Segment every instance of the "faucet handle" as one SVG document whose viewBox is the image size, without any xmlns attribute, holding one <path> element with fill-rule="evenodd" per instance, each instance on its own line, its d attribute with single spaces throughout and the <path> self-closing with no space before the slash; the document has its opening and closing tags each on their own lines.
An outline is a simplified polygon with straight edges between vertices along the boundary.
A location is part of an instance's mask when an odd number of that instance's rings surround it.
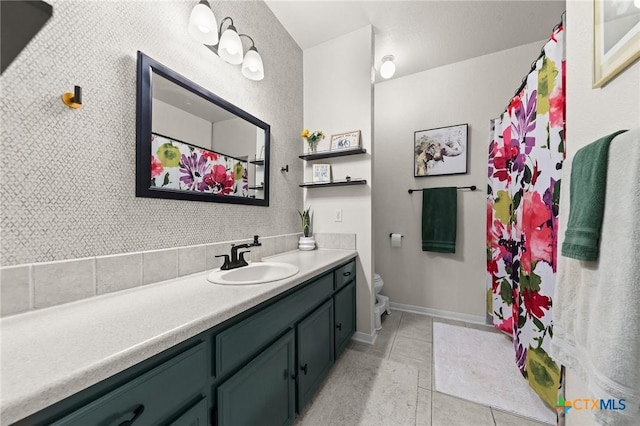
<svg viewBox="0 0 640 426">
<path fill-rule="evenodd" d="M 254 235 L 254 239 L 252 245 L 255 246 L 259 246 L 263 245 L 259 242 L 259 237 L 258 235 Z"/>
<path fill-rule="evenodd" d="M 244 256 L 246 253 L 250 253 L 250 250 L 246 250 L 239 253 L 239 266 L 248 266 L 248 264 Z"/>
<path fill-rule="evenodd" d="M 229 255 L 225 254 L 221 255 L 216 255 L 215 258 L 224 257 L 224 261 L 222 266 L 219 268 L 222 270 L 226 270 L 230 269 L 230 260 Z"/>
</svg>

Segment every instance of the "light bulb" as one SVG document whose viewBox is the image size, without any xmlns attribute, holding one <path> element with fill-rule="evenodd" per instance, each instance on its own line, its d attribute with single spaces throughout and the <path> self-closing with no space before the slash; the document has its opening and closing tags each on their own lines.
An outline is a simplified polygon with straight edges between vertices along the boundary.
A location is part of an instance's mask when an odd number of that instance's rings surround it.
<svg viewBox="0 0 640 426">
<path fill-rule="evenodd" d="M 380 69 L 380 75 L 385 79 L 391 78 L 394 74 L 396 69 L 395 65 L 393 61 L 394 57 L 391 55 L 387 55 L 382 58 L 382 65 Z"/>
<path fill-rule="evenodd" d="M 217 22 L 215 16 L 206 0 L 202 0 L 192 10 L 189 21 L 188 30 L 189 34 L 196 40 L 207 45 L 214 45 L 218 43 Z"/>
</svg>

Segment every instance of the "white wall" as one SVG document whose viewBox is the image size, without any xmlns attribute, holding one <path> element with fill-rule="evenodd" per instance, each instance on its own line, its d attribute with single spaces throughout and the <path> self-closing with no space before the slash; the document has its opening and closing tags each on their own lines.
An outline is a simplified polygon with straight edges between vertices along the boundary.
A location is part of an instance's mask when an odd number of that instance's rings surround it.
<svg viewBox="0 0 640 426">
<path fill-rule="evenodd" d="M 367 185 L 305 189 L 305 204 L 311 207 L 313 214 L 313 232 L 355 233 L 358 253 L 357 288 L 357 330 L 362 333 L 371 334 L 373 330 L 372 308 L 373 304 L 372 288 L 373 274 L 371 188 L 372 166 L 371 146 L 372 136 L 372 113 L 373 87 L 371 83 L 371 72 L 373 60 L 373 31 L 370 25 L 356 31 L 303 51 L 304 85 L 304 127 L 313 131 L 322 129 L 328 137 L 318 145 L 318 150 L 328 150 L 330 135 L 359 129 L 362 133 L 362 146 L 367 149 L 367 154 L 315 161 L 315 163 L 331 163 L 334 179 L 343 179 L 347 176 L 367 179 Z M 305 181 L 311 181 L 312 161 L 305 164 Z M 333 222 L 335 209 L 341 209 L 343 213 L 343 222 Z M 301 148 L 304 141 L 299 141 Z"/>
<path fill-rule="evenodd" d="M 504 109 L 545 42 L 545 40 L 376 84 L 375 103 L 375 151 L 373 189 L 375 266 L 385 283 L 383 291 L 395 303 L 417 306 L 432 311 L 446 311 L 471 320 L 484 321 L 486 309 L 486 294 L 485 283 L 486 265 L 485 248 L 487 161 L 489 137 L 489 120 L 498 116 Z M 469 123 L 468 156 L 468 174 L 460 175 L 414 178 L 413 159 L 414 131 L 459 124 Z M 421 251 L 421 223 L 422 195 L 418 191 L 409 196 L 407 189 L 412 188 L 477 185 L 478 191 L 458 191 L 457 243 L 455 255 Z M 401 248 L 391 248 L 389 233 L 400 233 L 404 236 Z"/>
<path fill-rule="evenodd" d="M 211 142 L 212 124 L 206 120 L 154 98 L 152 112 L 152 131 L 168 137 L 177 139 L 179 141 L 188 143 L 205 148 L 210 148 Z"/>
<path fill-rule="evenodd" d="M 567 46 L 566 83 L 566 123 L 567 133 L 566 140 L 567 158 L 571 159 L 577 150 L 601 137 L 620 129 L 640 127 L 640 63 L 636 62 L 600 89 L 592 89 L 592 58 L 593 6 L 591 1 L 567 1 L 567 25 L 566 40 Z M 570 400 L 590 397 L 590 393 L 577 374 L 568 370 L 566 377 L 566 399 Z M 569 410 L 566 417 L 566 426 L 587 426 L 596 424 L 588 411 Z"/>
</svg>

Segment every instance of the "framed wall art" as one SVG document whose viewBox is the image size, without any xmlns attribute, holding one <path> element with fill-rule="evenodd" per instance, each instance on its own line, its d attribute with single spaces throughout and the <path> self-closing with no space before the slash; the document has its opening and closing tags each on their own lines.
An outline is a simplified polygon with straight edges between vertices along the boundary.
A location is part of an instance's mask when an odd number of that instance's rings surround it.
<svg viewBox="0 0 640 426">
<path fill-rule="evenodd" d="M 414 177 L 421 177 L 442 175 L 461 174 L 467 173 L 467 166 L 468 124 L 457 125 L 417 131 L 414 132 Z"/>
<path fill-rule="evenodd" d="M 313 164 L 313 174 L 312 183 L 322 183 L 331 182 L 331 164 Z"/>
<path fill-rule="evenodd" d="M 331 138 L 331 151 L 350 149 L 358 148 L 360 146 L 361 130 L 354 131 L 340 134 L 332 135 Z"/>
<path fill-rule="evenodd" d="M 640 8 L 636 7 L 632 1 L 594 0 L 593 69 L 593 88 L 602 87 L 640 57 Z"/>
</svg>

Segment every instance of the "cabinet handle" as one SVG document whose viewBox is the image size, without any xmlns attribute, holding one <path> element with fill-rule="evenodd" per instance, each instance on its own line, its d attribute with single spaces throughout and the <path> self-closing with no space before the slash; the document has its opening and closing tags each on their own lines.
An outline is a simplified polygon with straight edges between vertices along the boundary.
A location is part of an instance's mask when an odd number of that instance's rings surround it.
<svg viewBox="0 0 640 426">
<path fill-rule="evenodd" d="M 339 323 L 337 325 L 336 323 L 336 328 L 341 331 L 342 327 L 342 325 L 343 324 Z"/>
<path fill-rule="evenodd" d="M 119 424 L 119 426 L 130 426 L 143 414 L 144 410 L 144 405 L 140 404 L 136 408 L 133 413 L 135 415 L 129 420 L 127 420 Z"/>
<path fill-rule="evenodd" d="M 304 372 L 305 376 L 307 373 L 308 364 L 305 363 L 304 365 L 299 368 Z"/>
<path fill-rule="evenodd" d="M 344 271 L 343 276 L 344 276 L 346 277 L 351 275 L 351 272 L 349 271 L 345 272 Z"/>
</svg>

